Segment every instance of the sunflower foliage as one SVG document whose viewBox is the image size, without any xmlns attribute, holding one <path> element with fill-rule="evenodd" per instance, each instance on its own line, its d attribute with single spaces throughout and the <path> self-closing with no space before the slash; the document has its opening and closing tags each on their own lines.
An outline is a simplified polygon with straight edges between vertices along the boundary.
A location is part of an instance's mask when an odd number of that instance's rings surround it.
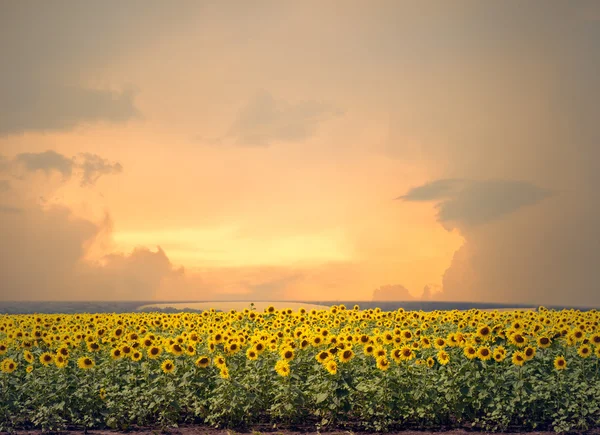
<svg viewBox="0 0 600 435">
<path fill-rule="evenodd" d="M 343 428 L 350 430 L 385 431 L 407 429 L 472 428 L 489 431 L 524 430 L 586 431 L 595 427 L 600 419 L 600 315 L 597 311 L 551 310 L 541 307 L 535 311 L 384 311 L 336 305 L 327 310 L 278 310 L 271 306 L 261 313 L 254 310 L 171 314 L 157 313 L 48 315 L 0 315 L 0 432 L 21 429 L 63 430 L 67 428 L 124 430 L 141 426 L 171 428 L 183 424 L 203 424 L 221 428 L 248 428 L 261 423 L 290 428 L 311 425 L 316 429 Z"/>
</svg>

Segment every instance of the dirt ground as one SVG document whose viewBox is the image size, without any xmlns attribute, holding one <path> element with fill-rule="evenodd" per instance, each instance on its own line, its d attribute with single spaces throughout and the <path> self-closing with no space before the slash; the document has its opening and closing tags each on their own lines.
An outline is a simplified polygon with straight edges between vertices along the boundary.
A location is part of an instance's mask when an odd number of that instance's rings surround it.
<svg viewBox="0 0 600 435">
<path fill-rule="evenodd" d="M 299 431 L 268 429 L 270 430 L 257 429 L 244 431 L 238 431 L 222 429 L 216 429 L 204 426 L 189 426 L 187 427 L 174 428 L 163 432 L 159 429 L 143 428 L 138 428 L 125 432 L 106 430 L 92 430 L 87 432 L 88 435 L 114 435 L 118 434 L 141 435 L 157 435 L 161 434 L 170 435 L 283 435 L 374 435 L 374 432 L 356 432 L 347 430 L 315 432 L 317 431 Z M 456 430 L 442 430 L 436 431 L 420 431 L 410 430 L 386 433 L 383 435 L 428 435 L 432 434 L 441 435 L 475 435 L 492 434 L 497 435 L 525 433 L 529 435 L 548 435 L 555 434 L 555 432 L 542 431 L 534 432 L 494 432 L 470 431 L 462 429 Z M 600 428 L 596 428 L 585 432 L 580 432 L 574 431 L 568 433 L 575 434 L 581 434 L 600 435 Z M 32 435 L 39 435 L 43 432 L 39 430 L 32 430 L 30 431 L 17 431 L 16 434 L 21 435 L 29 434 Z M 55 432 L 54 434 L 68 435 L 83 434 L 83 431 L 66 431 L 62 432 Z"/>
</svg>

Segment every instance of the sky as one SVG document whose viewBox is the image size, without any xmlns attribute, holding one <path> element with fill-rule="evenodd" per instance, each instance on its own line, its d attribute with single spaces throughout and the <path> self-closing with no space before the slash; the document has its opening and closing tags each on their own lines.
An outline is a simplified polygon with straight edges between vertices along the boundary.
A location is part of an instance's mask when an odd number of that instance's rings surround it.
<svg viewBox="0 0 600 435">
<path fill-rule="evenodd" d="M 1 2 L 0 8 L 0 300 L 428 300 L 600 306 L 600 231 L 598 226 L 600 170 L 600 6 L 595 0 L 470 1 L 331 0 L 323 1 L 98 1 Z"/>
</svg>

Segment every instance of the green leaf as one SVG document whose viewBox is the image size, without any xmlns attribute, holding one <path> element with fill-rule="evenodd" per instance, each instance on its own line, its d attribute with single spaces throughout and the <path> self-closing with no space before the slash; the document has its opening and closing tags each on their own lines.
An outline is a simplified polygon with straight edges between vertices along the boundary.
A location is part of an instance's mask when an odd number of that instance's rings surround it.
<svg viewBox="0 0 600 435">
<path fill-rule="evenodd" d="M 323 402 L 327 400 L 329 395 L 328 396 L 328 392 L 321 392 L 323 393 L 319 393 L 316 397 L 316 403 L 318 404 Z"/>
</svg>

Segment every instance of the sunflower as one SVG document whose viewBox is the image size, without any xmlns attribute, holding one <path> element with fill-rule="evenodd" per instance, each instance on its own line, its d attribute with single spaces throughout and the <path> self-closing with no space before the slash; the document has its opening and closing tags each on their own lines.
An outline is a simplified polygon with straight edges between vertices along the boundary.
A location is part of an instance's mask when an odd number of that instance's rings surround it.
<svg viewBox="0 0 600 435">
<path fill-rule="evenodd" d="M 210 358 L 206 356 L 202 356 L 196 360 L 196 365 L 201 368 L 205 368 L 209 366 L 210 364 Z"/>
<path fill-rule="evenodd" d="M 222 367 L 226 366 L 226 360 L 223 356 L 219 355 L 214 360 L 215 367 L 216 366 L 218 367 Z"/>
<path fill-rule="evenodd" d="M 591 346 L 588 344 L 584 344 L 579 347 L 577 352 L 580 357 L 583 358 L 588 358 L 590 355 L 591 357 L 592 351 Z"/>
<path fill-rule="evenodd" d="M 186 355 L 191 356 L 195 356 L 196 354 L 196 346 L 191 343 L 190 343 L 185 347 L 185 351 Z"/>
<path fill-rule="evenodd" d="M 95 352 L 100 350 L 100 346 L 98 342 L 94 341 L 89 341 L 91 342 L 87 342 L 87 348 L 89 352 Z"/>
<path fill-rule="evenodd" d="M 523 366 L 526 360 L 525 354 L 523 352 L 519 351 L 515 351 L 513 354 L 512 359 L 513 364 L 519 366 Z"/>
<path fill-rule="evenodd" d="M 31 373 L 32 372 L 34 368 L 33 365 L 28 365 L 26 369 L 27 374 L 28 373 Z"/>
<path fill-rule="evenodd" d="M 318 347 L 323 343 L 323 339 L 322 337 L 317 335 L 312 338 L 312 344 L 314 347 Z"/>
<path fill-rule="evenodd" d="M 169 359 L 167 359 L 161 364 L 161 368 L 163 372 L 169 374 L 174 372 L 175 370 L 175 365 L 173 361 Z"/>
<path fill-rule="evenodd" d="M 525 347 L 528 341 L 526 337 L 518 332 L 515 332 L 509 336 L 509 341 L 514 345 L 520 348 Z"/>
<path fill-rule="evenodd" d="M 432 357 L 428 357 L 426 361 L 426 365 L 430 368 L 434 367 L 435 361 Z"/>
<path fill-rule="evenodd" d="M 477 357 L 477 349 L 471 345 L 468 345 L 463 348 L 463 352 L 466 357 L 471 360 Z"/>
<path fill-rule="evenodd" d="M 375 358 L 385 357 L 387 354 L 386 349 L 382 347 L 378 347 L 374 350 L 373 354 Z"/>
<path fill-rule="evenodd" d="M 483 339 L 486 340 L 490 337 L 492 332 L 491 328 L 487 325 L 481 325 L 477 330 L 477 336 L 478 336 Z"/>
<path fill-rule="evenodd" d="M 42 364 L 46 366 L 54 362 L 54 355 L 48 352 L 45 352 L 40 355 L 39 359 Z"/>
<path fill-rule="evenodd" d="M 275 365 L 275 370 L 280 376 L 285 377 L 289 375 L 290 373 L 290 368 L 289 363 L 287 359 L 279 359 Z"/>
<path fill-rule="evenodd" d="M 33 355 L 30 351 L 26 350 L 25 350 L 23 354 L 24 355 L 24 359 L 29 363 L 33 363 L 34 359 L 35 359 Z"/>
<path fill-rule="evenodd" d="M 175 343 L 171 345 L 168 350 L 173 354 L 177 356 L 181 355 L 184 353 L 184 349 L 182 347 L 179 343 Z"/>
<path fill-rule="evenodd" d="M 152 346 L 147 350 L 147 354 L 150 359 L 155 359 L 159 357 L 161 355 L 162 351 L 161 347 L 157 346 Z"/>
<path fill-rule="evenodd" d="M 395 362 L 400 363 L 401 359 L 401 350 L 397 348 L 393 350 L 392 349 L 391 356 L 392 358 Z"/>
<path fill-rule="evenodd" d="M 285 349 L 284 348 L 281 352 L 281 356 L 284 360 L 289 361 L 293 359 L 295 355 L 293 350 L 289 348 Z"/>
<path fill-rule="evenodd" d="M 355 355 L 352 349 L 345 349 L 344 351 L 340 353 L 339 357 L 340 361 L 344 363 L 350 361 L 354 356 Z"/>
<path fill-rule="evenodd" d="M 585 338 L 585 334 L 581 330 L 577 329 L 573 331 L 571 335 L 576 342 L 578 342 L 584 339 Z"/>
<path fill-rule="evenodd" d="M 600 346 L 600 333 L 596 333 L 590 337 L 590 342 L 595 346 Z"/>
<path fill-rule="evenodd" d="M 304 349 L 308 347 L 310 344 L 310 342 L 306 339 L 302 339 L 300 343 L 300 349 Z"/>
<path fill-rule="evenodd" d="M 255 349 L 251 348 L 248 348 L 246 352 L 246 355 L 247 359 L 252 360 L 256 360 L 258 357 L 258 353 Z"/>
<path fill-rule="evenodd" d="M 485 361 L 491 359 L 492 355 L 490 348 L 486 346 L 481 346 L 477 351 L 477 356 L 480 360 Z"/>
<path fill-rule="evenodd" d="M 422 347 L 425 348 L 430 348 L 431 346 L 431 342 L 429 338 L 425 336 L 424 336 L 420 338 L 420 342 Z"/>
<path fill-rule="evenodd" d="M 91 358 L 83 356 L 78 359 L 78 367 L 84 370 L 91 369 L 95 365 L 94 361 Z"/>
<path fill-rule="evenodd" d="M 222 366 L 221 368 L 220 366 L 220 377 L 223 379 L 229 379 L 229 377 L 230 377 L 228 368 L 226 366 Z"/>
<path fill-rule="evenodd" d="M 373 355 L 375 348 L 372 344 L 367 344 L 369 345 L 365 345 L 363 349 L 365 355 Z"/>
<path fill-rule="evenodd" d="M 323 363 L 323 364 L 332 359 L 332 355 L 329 352 L 325 351 L 320 351 L 315 357 L 315 358 L 318 362 Z"/>
<path fill-rule="evenodd" d="M 381 356 L 376 359 L 376 364 L 377 368 L 383 371 L 385 371 L 389 368 L 390 364 L 388 359 L 384 356 Z"/>
<path fill-rule="evenodd" d="M 527 346 L 523 351 L 523 352 L 525 356 L 526 360 L 530 360 L 534 358 L 536 354 L 536 349 L 530 346 Z"/>
<path fill-rule="evenodd" d="M 16 370 L 16 369 L 18 365 L 12 358 L 7 358 L 2 361 L 1 369 L 3 373 L 11 373 Z"/>
<path fill-rule="evenodd" d="M 104 401 L 106 398 L 107 394 L 105 389 L 103 388 L 102 387 L 99 391 L 99 395 L 100 399 Z"/>
<path fill-rule="evenodd" d="M 127 344 L 123 344 L 120 348 L 121 352 L 123 357 L 128 357 L 131 353 L 133 349 L 132 348 L 132 347 Z"/>
<path fill-rule="evenodd" d="M 445 338 L 439 337 L 434 340 L 434 346 L 438 349 L 444 349 L 446 346 L 446 340 L 444 339 Z"/>
<path fill-rule="evenodd" d="M 141 352 L 137 350 L 136 350 L 131 353 L 130 357 L 132 361 L 136 361 L 136 362 L 141 360 L 143 356 Z"/>
<path fill-rule="evenodd" d="M 332 375 L 337 373 L 337 364 L 335 360 L 331 359 L 325 365 L 325 367 L 330 374 L 332 374 Z"/>
<path fill-rule="evenodd" d="M 567 365 L 567 362 L 564 356 L 557 356 L 554 361 L 554 366 L 556 370 L 562 370 L 566 369 Z"/>
<path fill-rule="evenodd" d="M 400 356 L 401 360 L 409 361 L 415 358 L 415 353 L 411 347 L 407 346 L 403 346 L 400 350 Z"/>
<path fill-rule="evenodd" d="M 550 338 L 545 336 L 541 336 L 537 338 L 537 341 L 538 347 L 546 349 L 545 348 L 551 347 L 550 346 L 552 342 Z"/>
<path fill-rule="evenodd" d="M 503 362 L 506 357 L 506 352 L 501 350 L 499 346 L 498 349 L 497 347 L 493 352 L 493 359 L 497 362 Z"/>
<path fill-rule="evenodd" d="M 59 368 L 63 368 L 67 366 L 68 362 L 67 358 L 60 354 L 59 354 L 55 356 L 55 365 Z"/>
<path fill-rule="evenodd" d="M 523 323 L 522 323 L 517 320 L 517 321 L 513 323 L 512 328 L 512 329 L 516 331 L 520 331 L 523 330 L 524 326 Z"/>
<path fill-rule="evenodd" d="M 446 365 L 450 360 L 450 356 L 449 355 L 445 350 L 441 349 L 442 350 L 439 350 L 437 354 L 437 358 L 438 362 L 442 365 Z"/>
<path fill-rule="evenodd" d="M 119 348 L 113 348 L 111 351 L 111 357 L 113 360 L 117 360 L 121 358 L 122 358 L 123 355 L 121 349 Z"/>
</svg>

